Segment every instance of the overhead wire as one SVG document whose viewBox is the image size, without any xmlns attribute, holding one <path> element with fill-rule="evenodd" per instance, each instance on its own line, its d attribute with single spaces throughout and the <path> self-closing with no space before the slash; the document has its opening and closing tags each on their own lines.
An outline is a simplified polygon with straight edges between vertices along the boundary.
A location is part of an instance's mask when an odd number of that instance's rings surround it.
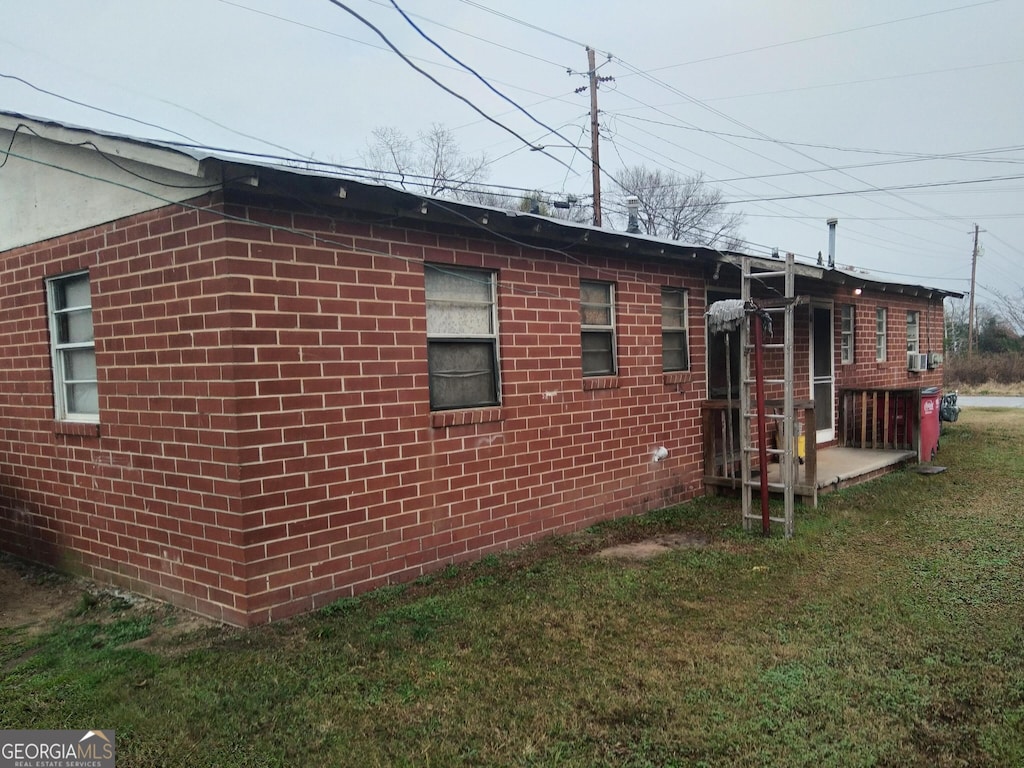
<svg viewBox="0 0 1024 768">
<path fill-rule="evenodd" d="M 0 72 L 0 78 L 16 81 L 40 93 L 89 109 L 165 132 L 189 141 L 196 141 L 193 137 L 165 127 L 118 112 L 93 105 L 58 93 L 42 87 L 16 75 Z"/>
<path fill-rule="evenodd" d="M 691 103 L 716 115 L 788 150 L 822 166 L 826 169 L 835 171 L 863 185 L 868 183 L 846 171 L 840 170 L 831 165 L 812 156 L 798 148 L 778 143 L 773 137 L 743 122 L 738 120 L 669 84 L 659 79 L 640 72 L 637 68 L 620 58 L 616 59 L 628 69 L 640 73 L 645 79 L 678 95 Z M 769 160 L 789 170 L 797 170 L 777 160 Z M 734 146 L 740 146 L 726 138 L 717 135 L 718 139 Z M 935 210 L 911 201 L 905 201 L 931 212 Z M 758 156 L 765 157 L 744 147 L 739 147 Z M 891 191 L 888 193 L 899 199 L 898 195 Z M 841 189 L 838 185 L 827 182 L 831 186 Z M 876 191 L 883 191 L 876 187 Z"/>
<path fill-rule="evenodd" d="M 909 78 L 951 73 L 998 66 L 1003 66 L 1022 63 L 1024 59 L 1012 59 L 996 62 L 991 62 L 920 72 L 900 74 L 831 83 L 765 91 L 727 96 L 715 96 L 705 100 L 710 102 L 734 100 L 764 96 L 771 96 L 830 88 L 844 87 Z"/>
<path fill-rule="evenodd" d="M 426 40 L 450 59 L 474 76 L 492 92 L 511 105 L 529 119 L 552 134 L 571 145 L 570 140 L 561 134 L 559 130 L 550 126 L 537 118 L 530 112 L 515 101 L 497 89 L 473 68 L 455 56 L 443 46 L 425 33 L 398 4 L 396 0 L 390 0 L 391 4 L 400 15 Z M 537 146 L 523 139 L 532 151 L 540 151 Z M 578 146 L 572 145 L 576 151 L 586 156 Z"/>
<path fill-rule="evenodd" d="M 654 124 L 662 126 L 717 136 L 724 136 L 745 140 L 771 143 L 775 144 L 845 152 L 892 156 L 912 161 L 921 160 L 951 160 L 978 161 L 977 155 L 984 155 L 1024 151 L 1024 145 L 1018 145 L 945 153 L 926 153 L 847 147 L 825 144 L 792 141 L 752 135 L 747 135 L 713 130 L 692 125 L 679 120 L 673 123 L 623 114 L 623 110 L 618 112 L 611 113 L 622 119 Z M 997 158 L 989 161 L 994 162 L 1024 163 L 1024 158 L 1001 159 Z M 635 99 L 645 109 L 660 109 Z M 830 169 L 823 168 L 815 172 L 823 172 Z M 812 171 L 798 171 L 798 173 L 808 173 Z"/>
<path fill-rule="evenodd" d="M 819 34 L 782 42 L 763 45 L 741 50 L 659 67 L 647 70 L 648 73 L 661 71 L 758 52 L 780 48 L 811 41 L 872 29 L 952 12 L 1001 2 L 1001 0 L 983 0 L 979 2 L 919 14 L 912 16 L 880 22 Z"/>
<path fill-rule="evenodd" d="M 527 28 L 537 31 L 563 41 L 583 48 L 587 47 L 587 44 L 540 26 L 531 23 L 497 10 L 486 6 L 474 0 L 459 0 L 465 4 Z"/>
<path fill-rule="evenodd" d="M 339 0 L 327 0 L 332 4 L 348 13 L 376 33 L 385 43 L 397 55 L 409 66 L 447 93 L 464 103 L 491 123 L 514 136 L 528 146 L 532 146 L 528 140 L 517 132 L 486 113 L 471 100 L 442 83 L 430 74 L 418 66 L 389 39 L 382 31 L 366 18 Z M 566 163 L 542 149 L 537 150 L 562 165 L 568 167 Z"/>
<path fill-rule="evenodd" d="M 402 11 L 403 15 L 420 19 L 434 25 L 453 32 L 533 60 L 564 70 L 569 68 L 565 65 L 527 52 L 472 33 L 416 13 Z M 392 6 L 385 0 L 368 0 L 371 2 L 382 7 L 390 8 Z"/>
<path fill-rule="evenodd" d="M 976 179 L 956 180 L 878 187 L 874 186 L 857 190 L 841 190 L 833 192 L 810 193 L 795 195 L 759 198 L 755 198 L 725 201 L 730 204 L 738 204 L 752 202 L 764 202 L 768 201 L 806 199 L 852 195 L 864 195 L 877 192 L 887 192 L 904 190 L 927 189 L 939 187 L 957 186 L 984 183 L 992 183 L 1000 181 L 1024 179 L 1024 174 L 1008 175 Z"/>
</svg>

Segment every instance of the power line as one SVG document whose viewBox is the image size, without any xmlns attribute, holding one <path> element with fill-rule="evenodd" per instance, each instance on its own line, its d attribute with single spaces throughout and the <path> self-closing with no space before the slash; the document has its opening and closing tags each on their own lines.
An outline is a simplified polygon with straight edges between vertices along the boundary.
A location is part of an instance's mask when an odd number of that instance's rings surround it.
<svg viewBox="0 0 1024 768">
<path fill-rule="evenodd" d="M 187 135 L 160 125 L 142 120 L 125 114 L 113 111 L 42 88 L 20 77 L 8 74 L 0 73 L 0 77 L 16 80 L 39 92 L 82 107 L 159 130 L 193 142 L 198 141 Z M 178 104 L 160 99 L 160 101 L 181 109 L 198 117 L 229 132 L 290 153 L 299 158 L 310 159 L 305 155 L 290 148 L 253 135 L 239 131 L 191 109 Z"/>
<path fill-rule="evenodd" d="M 649 123 L 677 129 L 697 132 L 717 136 L 725 136 L 744 140 L 766 142 L 782 145 L 831 150 L 845 152 L 871 154 L 903 158 L 907 161 L 928 160 L 945 160 L 949 159 L 971 161 L 978 161 L 977 155 L 1024 151 L 1024 145 L 1017 145 L 947 153 L 924 153 L 845 147 L 833 145 L 788 141 L 775 138 L 716 131 L 688 124 L 681 121 L 673 123 L 618 113 L 610 113 L 623 119 Z M 995 159 L 990 162 L 1024 163 L 1024 159 Z M 646 108 L 661 109 L 644 104 Z M 798 171 L 798 173 L 807 173 L 810 171 Z M 829 170 L 823 167 L 822 171 Z M 853 168 L 860 166 L 847 166 Z"/>
<path fill-rule="evenodd" d="M 764 45 L 742 50 L 650 69 L 643 73 L 638 72 L 634 74 L 646 74 L 708 62 L 797 44 L 886 26 L 966 9 L 978 7 L 995 3 L 1002 0 L 984 0 L 980 2 L 920 14 L 912 16 L 814 35 L 783 42 Z"/>
<path fill-rule="evenodd" d="M 801 92 L 804 91 L 864 84 L 916 77 L 927 76 L 935 74 L 945 74 L 982 68 L 1022 63 L 1024 59 L 1013 59 L 1003 61 L 961 66 L 949 68 L 863 79 L 774 90 L 728 96 L 714 97 L 706 100 L 711 101 L 725 101 L 762 96 Z"/>
<path fill-rule="evenodd" d="M 587 47 L 587 44 L 560 34 L 548 29 L 533 24 L 500 11 L 490 8 L 472 0 L 460 0 L 465 4 L 525 27 L 542 33 L 580 47 Z"/>
<path fill-rule="evenodd" d="M 36 85 L 29 81 L 16 75 L 0 72 L 0 77 L 16 81 L 38 92 L 79 106 L 142 125 L 175 135 L 189 141 L 196 141 L 193 137 L 158 125 L 114 111 L 95 106 L 63 95 Z"/>
<path fill-rule="evenodd" d="M 930 188 L 995 182 L 1007 180 L 1017 180 L 1024 179 L 1024 175 L 1012 175 L 978 179 L 945 181 L 908 185 L 896 185 L 888 187 L 874 187 L 857 190 L 843 190 L 834 192 L 814 193 L 797 195 L 739 200 L 723 201 L 724 203 L 733 204 L 798 199 L 805 199 L 851 195 L 859 195 L 877 192 L 884 192 Z"/>
<path fill-rule="evenodd" d="M 350 14 L 377 34 L 385 44 L 409 66 L 443 90 L 464 103 L 491 123 L 514 136 L 526 145 L 532 148 L 533 146 L 526 138 L 486 113 L 470 100 L 442 83 L 417 65 L 395 45 L 389 39 L 382 31 L 361 15 L 343 3 L 338 0 L 329 0 L 330 3 Z M 542 149 L 537 150 L 562 165 L 568 167 L 566 163 Z"/>
<path fill-rule="evenodd" d="M 497 89 L 473 68 L 452 54 L 443 46 L 426 34 L 409 16 L 398 4 L 395 0 L 390 0 L 391 4 L 395 9 L 418 33 L 446 56 L 475 77 L 492 92 L 508 103 L 532 121 L 567 143 L 571 144 L 570 140 L 560 133 L 558 129 L 553 128 L 537 118 L 530 112 L 515 101 Z M 523 141 L 534 151 L 539 151 L 538 147 L 524 139 Z M 579 147 L 575 146 L 576 151 L 586 156 Z"/>
<path fill-rule="evenodd" d="M 222 182 L 217 182 L 201 184 L 177 184 L 162 180 L 150 178 L 135 171 L 117 161 L 114 156 L 106 152 L 91 140 L 77 142 L 67 142 L 72 146 L 84 147 L 93 150 L 102 158 L 122 172 L 147 182 L 171 188 L 182 189 L 208 190 L 217 186 Z M 41 139 L 46 138 L 30 126 L 24 123 L 18 123 L 12 133 L 11 139 L 0 168 L 5 166 L 10 156 L 16 138 L 19 132 L 23 130 Z"/>
<path fill-rule="evenodd" d="M 567 66 L 501 43 L 460 29 L 416 13 L 400 11 L 403 16 L 418 18 L 442 28 L 470 38 L 536 61 L 556 67 L 563 70 L 570 68 Z M 387 8 L 392 7 L 384 0 L 369 0 L 375 4 Z"/>
</svg>

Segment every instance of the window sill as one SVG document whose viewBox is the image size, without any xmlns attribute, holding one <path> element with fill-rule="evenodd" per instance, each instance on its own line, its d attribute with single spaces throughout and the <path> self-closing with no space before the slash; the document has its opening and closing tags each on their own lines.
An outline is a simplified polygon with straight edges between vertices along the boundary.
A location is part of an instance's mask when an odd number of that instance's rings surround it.
<svg viewBox="0 0 1024 768">
<path fill-rule="evenodd" d="M 691 372 L 688 370 L 663 372 L 663 383 L 666 385 L 675 385 L 689 382 L 691 378 Z"/>
<path fill-rule="evenodd" d="M 54 433 L 58 435 L 89 437 L 100 437 L 100 424 L 96 423 L 63 421 L 54 421 Z"/>
<path fill-rule="evenodd" d="M 502 410 L 500 406 L 431 412 L 431 427 L 436 428 L 442 428 L 478 424 L 503 421 Z"/>
<path fill-rule="evenodd" d="M 602 390 L 615 389 L 619 387 L 618 377 L 614 375 L 609 376 L 583 377 L 583 391 Z"/>
</svg>

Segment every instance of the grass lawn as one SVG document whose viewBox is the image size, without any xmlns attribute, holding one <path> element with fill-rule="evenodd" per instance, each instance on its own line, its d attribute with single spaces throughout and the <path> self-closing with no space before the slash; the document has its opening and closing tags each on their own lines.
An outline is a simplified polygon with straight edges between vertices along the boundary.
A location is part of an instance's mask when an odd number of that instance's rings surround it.
<svg viewBox="0 0 1024 768">
<path fill-rule="evenodd" d="M 316 615 L 248 631 L 211 627 L 160 639 L 181 613 L 112 599 L 82 600 L 77 611 L 37 629 L 2 629 L 0 728 L 116 728 L 119 766 L 393 765 L 398 766 L 1024 766 L 1024 412 L 971 409 L 945 431 L 938 459 L 949 470 L 930 477 L 907 471 L 824 498 L 818 510 L 798 510 L 796 537 L 790 542 L 747 535 L 739 527 L 736 500 L 709 499 L 592 529 L 365 596 L 336 603 Z M 604 546 L 667 532 L 688 533 L 708 546 L 676 550 L 648 561 L 603 560 L 592 555 Z"/>
</svg>

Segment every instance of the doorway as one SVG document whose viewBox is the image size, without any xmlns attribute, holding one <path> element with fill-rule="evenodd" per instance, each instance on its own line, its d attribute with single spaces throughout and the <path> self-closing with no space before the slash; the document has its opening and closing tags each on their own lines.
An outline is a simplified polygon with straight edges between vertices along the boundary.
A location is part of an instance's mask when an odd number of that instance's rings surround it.
<svg viewBox="0 0 1024 768">
<path fill-rule="evenodd" d="M 834 321 L 832 304 L 827 304 L 812 304 L 810 316 L 810 334 L 811 338 L 810 351 L 811 390 L 815 405 L 816 443 L 828 442 L 835 438 L 835 384 L 834 361 Z"/>
</svg>

